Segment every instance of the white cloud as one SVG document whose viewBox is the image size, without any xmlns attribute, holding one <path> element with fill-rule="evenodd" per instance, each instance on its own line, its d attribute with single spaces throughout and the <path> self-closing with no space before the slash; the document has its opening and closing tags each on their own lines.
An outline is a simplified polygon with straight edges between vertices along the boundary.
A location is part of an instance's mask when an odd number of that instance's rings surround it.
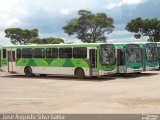
<svg viewBox="0 0 160 120">
<path fill-rule="evenodd" d="M 4 24 L 5 29 L 6 28 L 12 26 L 12 27 L 16 26 L 19 26 L 23 23 L 17 18 L 11 18 L 9 17 L 5 19 L 2 21 Z"/>
<path fill-rule="evenodd" d="M 0 31 L 0 46 L 9 45 L 11 44 L 9 39 L 5 38 L 4 39 L 5 33 L 2 31 Z"/>
<path fill-rule="evenodd" d="M 144 2 L 144 0 L 121 0 L 123 1 L 119 3 L 124 4 L 131 5 L 134 4 L 138 4 Z"/>
<path fill-rule="evenodd" d="M 13 0 L 15 1 L 9 0 L 1 0 L 0 5 L 0 21 L 1 25 L 0 27 L 4 27 L 13 26 L 20 25 L 21 21 L 20 22 L 20 18 L 28 14 L 26 10 L 25 11 L 26 3 L 25 5 L 25 0 Z"/>
<path fill-rule="evenodd" d="M 113 2 L 108 4 L 107 7 L 107 9 L 111 9 L 117 7 L 119 7 L 123 5 L 130 5 L 139 4 L 144 2 L 144 0 L 122 0 L 118 2 Z"/>
<path fill-rule="evenodd" d="M 50 18 L 54 18 L 53 17 L 56 19 L 61 16 L 63 15 L 67 15 L 80 9 L 88 9 L 92 8 L 96 5 L 97 1 L 98 0 L 96 0 L 92 2 L 84 0 L 62 0 L 0 0 L 0 24 L 1 24 L 0 28 L 11 27 L 18 27 L 23 25 L 26 24 L 28 24 L 23 21 L 27 18 L 35 16 L 37 17 L 42 16 L 45 18 L 46 16 L 50 16 Z M 90 5 L 87 4 L 90 3 Z"/>
<path fill-rule="evenodd" d="M 95 0 L 0 0 L 0 30 L 4 32 L 5 28 L 12 27 L 16 27 L 25 28 L 29 29 L 38 28 L 40 37 L 51 37 L 51 36 L 55 37 L 64 38 L 71 42 L 76 41 L 75 36 L 70 36 L 66 35 L 62 29 L 62 28 L 68 21 L 78 16 L 77 11 L 80 9 L 86 9 L 95 12 L 103 12 L 107 13 L 108 16 L 114 18 L 115 24 L 115 31 L 107 36 L 112 39 L 129 38 L 134 35 L 133 34 L 128 32 L 124 29 L 127 22 L 132 19 L 138 16 L 149 18 L 150 17 L 155 17 L 159 18 L 159 12 L 158 14 L 160 2 L 159 3 L 155 0 L 154 1 L 150 0 Z M 9 39 L 5 38 L 3 32 L 1 32 L 0 35 L 0 43 L 1 45 L 3 39 L 3 44 L 5 41 L 5 39 L 7 39 L 6 44 L 8 44 Z M 149 5 L 153 2 L 152 6 Z M 140 4 L 143 3 L 144 1 L 144 4 Z M 108 9 L 105 8 L 107 7 Z M 116 9 L 111 9 L 114 8 Z"/>
<path fill-rule="evenodd" d="M 110 34 L 108 36 L 109 39 L 114 39 L 127 38 L 133 36 L 134 36 L 134 34 L 122 29 L 120 30 L 116 30 L 114 31 Z"/>
<path fill-rule="evenodd" d="M 117 7 L 121 6 L 120 5 L 116 3 L 110 3 L 107 5 L 107 9 L 111 9 Z"/>
<path fill-rule="evenodd" d="M 133 37 L 120 38 L 114 39 L 110 39 L 106 41 L 109 43 L 126 43 L 139 42 L 146 42 L 147 41 L 149 37 L 147 36 L 145 36 L 143 37 L 139 38 L 141 39 L 137 39 Z"/>
<path fill-rule="evenodd" d="M 60 12 L 65 15 L 68 15 L 69 13 L 69 9 L 61 9 Z"/>
<path fill-rule="evenodd" d="M 125 30 L 116 30 L 118 31 L 113 31 L 112 35 L 117 35 L 115 36 L 120 35 L 124 35 L 129 34 L 131 33 Z"/>
</svg>

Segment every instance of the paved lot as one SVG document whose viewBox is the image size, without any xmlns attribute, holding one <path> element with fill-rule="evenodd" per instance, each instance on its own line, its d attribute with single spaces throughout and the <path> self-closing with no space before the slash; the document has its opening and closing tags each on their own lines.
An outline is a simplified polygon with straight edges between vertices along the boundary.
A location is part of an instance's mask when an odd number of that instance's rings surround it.
<svg viewBox="0 0 160 120">
<path fill-rule="evenodd" d="M 27 78 L 23 76 L 17 75 L 10 75 L 4 72 L 0 72 L 0 113 L 46 113 L 160 113 L 160 71 L 145 73 L 139 75 L 135 75 L 118 76 L 113 78 L 101 79 L 95 79 L 97 78 L 92 79 L 78 80 L 76 78 L 66 77 L 57 77 L 53 76 L 43 77 L 39 77 Z"/>
</svg>

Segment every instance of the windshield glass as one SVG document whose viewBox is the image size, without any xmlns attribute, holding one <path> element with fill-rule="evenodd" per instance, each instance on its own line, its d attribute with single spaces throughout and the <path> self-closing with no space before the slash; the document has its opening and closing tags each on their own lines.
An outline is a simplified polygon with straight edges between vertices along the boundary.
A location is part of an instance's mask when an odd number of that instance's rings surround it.
<svg viewBox="0 0 160 120">
<path fill-rule="evenodd" d="M 115 50 L 113 45 L 107 44 L 109 45 L 103 44 L 105 45 L 101 45 L 100 54 L 100 58 L 102 66 L 103 65 L 113 65 L 115 62 Z"/>
<path fill-rule="evenodd" d="M 128 59 L 129 62 L 141 62 L 142 60 L 142 53 L 141 49 L 139 45 L 128 45 L 127 51 Z"/>
<path fill-rule="evenodd" d="M 152 62 L 157 61 L 157 51 L 156 53 L 157 49 L 156 44 L 150 44 L 152 43 L 148 44 L 147 45 L 146 51 L 147 57 L 147 61 Z"/>
</svg>

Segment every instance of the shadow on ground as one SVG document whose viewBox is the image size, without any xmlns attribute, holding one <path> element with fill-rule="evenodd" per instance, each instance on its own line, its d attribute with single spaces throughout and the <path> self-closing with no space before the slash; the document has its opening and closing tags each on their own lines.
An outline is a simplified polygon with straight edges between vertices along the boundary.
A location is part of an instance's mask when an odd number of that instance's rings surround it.
<svg viewBox="0 0 160 120">
<path fill-rule="evenodd" d="M 9 75 L 2 76 L 0 77 L 7 78 L 18 78 L 33 79 L 39 79 L 54 80 L 63 80 L 78 81 L 89 81 L 96 82 L 100 82 L 108 80 L 113 80 L 117 78 L 115 77 L 100 77 L 102 78 L 94 77 L 87 77 L 83 79 L 79 79 L 73 76 L 60 76 L 56 75 L 52 76 L 54 75 L 49 75 L 44 77 L 36 75 L 37 76 L 31 77 L 26 77 L 23 75 L 11 74 Z"/>
<path fill-rule="evenodd" d="M 145 77 L 149 76 L 147 77 L 157 75 L 160 73 L 129 73 L 127 74 L 116 74 L 115 77 L 120 78 L 125 78 L 130 79 L 140 77 Z"/>
<path fill-rule="evenodd" d="M 114 76 L 108 77 L 100 77 L 102 78 L 94 77 L 88 78 L 90 77 L 88 77 L 84 79 L 77 79 L 76 77 L 72 76 L 63 76 L 53 75 L 55 76 L 51 75 L 45 76 L 46 77 L 38 76 L 39 75 L 32 77 L 26 77 L 23 75 L 12 74 L 4 75 L 3 76 L 3 73 L 1 77 L 6 78 L 4 77 L 9 78 L 18 78 L 33 79 L 39 79 L 54 80 L 63 80 L 78 81 L 86 81 L 99 82 L 106 81 L 115 80 L 119 78 L 125 78 L 130 79 L 140 77 L 144 77 L 149 76 L 158 75 L 158 73 L 136 73 L 138 74 L 134 73 L 129 73 L 131 74 L 115 74 Z"/>
</svg>

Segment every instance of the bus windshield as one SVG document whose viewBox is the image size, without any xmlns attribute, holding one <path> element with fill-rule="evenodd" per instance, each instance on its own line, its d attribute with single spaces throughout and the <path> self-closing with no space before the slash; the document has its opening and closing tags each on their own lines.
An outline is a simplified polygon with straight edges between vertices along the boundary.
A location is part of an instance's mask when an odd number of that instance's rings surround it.
<svg viewBox="0 0 160 120">
<path fill-rule="evenodd" d="M 141 49 L 139 45 L 128 45 L 127 51 L 128 59 L 129 62 L 141 62 L 142 60 L 142 53 Z"/>
<path fill-rule="evenodd" d="M 150 44 L 148 42 L 146 50 L 147 57 L 147 61 L 152 62 L 157 61 L 157 56 L 158 58 L 157 54 L 156 50 L 157 50 L 156 44 L 152 44 L 154 43 Z"/>
<path fill-rule="evenodd" d="M 109 44 L 108 45 L 106 44 L 102 45 L 101 44 L 100 54 L 100 58 L 102 66 L 103 65 L 113 65 L 115 62 L 115 50 L 113 45 Z"/>
</svg>

